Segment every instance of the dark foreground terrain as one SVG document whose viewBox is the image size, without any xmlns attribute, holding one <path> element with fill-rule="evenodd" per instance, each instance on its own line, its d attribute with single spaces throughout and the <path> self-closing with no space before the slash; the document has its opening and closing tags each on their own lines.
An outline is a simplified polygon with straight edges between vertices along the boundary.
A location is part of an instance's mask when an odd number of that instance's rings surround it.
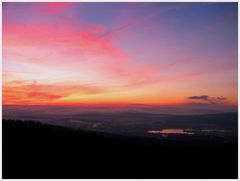
<svg viewBox="0 0 240 181">
<path fill-rule="evenodd" d="M 135 137 L 76 130 L 34 122 L 24 121 L 3 120 L 3 149 L 2 156 L 3 160 L 2 164 L 3 174 L 3 178 L 238 178 L 238 158 L 237 137 L 222 138 L 211 136 L 192 136 L 190 140 L 188 135 L 183 135 L 168 137 L 164 139 Z"/>
</svg>

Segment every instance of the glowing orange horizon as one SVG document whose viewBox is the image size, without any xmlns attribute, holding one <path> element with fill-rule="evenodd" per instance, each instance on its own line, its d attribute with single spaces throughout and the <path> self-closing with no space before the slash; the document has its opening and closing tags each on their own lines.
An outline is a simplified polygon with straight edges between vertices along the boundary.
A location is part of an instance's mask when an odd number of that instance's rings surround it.
<svg viewBox="0 0 240 181">
<path fill-rule="evenodd" d="M 160 4 L 158 9 L 145 16 L 141 13 L 152 11 L 151 4 L 143 6 L 137 4 L 134 8 L 127 3 L 122 7 L 110 13 L 106 11 L 107 7 L 96 5 L 95 12 L 91 12 L 92 3 L 4 3 L 3 10 L 3 105 L 59 105 L 74 106 L 89 105 L 102 105 L 121 106 L 134 104 L 153 105 L 176 105 L 196 103 L 206 103 L 220 105 L 237 105 L 237 45 L 235 41 L 237 26 L 234 18 L 230 19 L 222 19 L 215 10 L 209 11 L 207 15 L 212 18 L 214 23 L 205 18 L 205 11 L 199 12 L 199 19 L 186 20 L 185 17 L 174 15 L 181 22 L 188 22 L 188 26 L 183 27 L 173 20 L 169 21 L 172 12 L 179 13 L 184 12 L 191 15 L 193 6 L 182 6 L 164 9 Z M 235 14 L 234 7 L 228 6 L 229 10 L 223 12 Z M 222 5 L 218 5 L 221 12 Z M 207 5 L 211 9 L 212 5 Z M 107 18 L 103 18 L 105 14 Z"/>
</svg>

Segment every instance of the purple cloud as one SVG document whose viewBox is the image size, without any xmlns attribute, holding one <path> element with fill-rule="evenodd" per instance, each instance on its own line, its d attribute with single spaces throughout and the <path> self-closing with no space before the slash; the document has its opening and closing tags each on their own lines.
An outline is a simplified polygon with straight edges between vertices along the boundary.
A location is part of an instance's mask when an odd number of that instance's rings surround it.
<svg viewBox="0 0 240 181">
<path fill-rule="evenodd" d="M 217 104 L 221 103 L 226 100 L 226 98 L 221 96 L 222 97 L 211 97 L 207 95 L 202 95 L 198 96 L 193 96 L 187 97 L 188 99 L 193 100 L 198 100 L 208 102 L 212 104 Z"/>
</svg>

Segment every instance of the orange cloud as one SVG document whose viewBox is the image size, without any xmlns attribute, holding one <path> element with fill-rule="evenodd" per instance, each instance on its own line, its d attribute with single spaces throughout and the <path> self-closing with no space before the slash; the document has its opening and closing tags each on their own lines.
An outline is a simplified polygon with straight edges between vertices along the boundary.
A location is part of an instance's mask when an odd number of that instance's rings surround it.
<svg viewBox="0 0 240 181">
<path fill-rule="evenodd" d="M 3 104 L 20 104 L 24 103 L 33 104 L 50 103 L 61 102 L 60 98 L 64 98 L 72 94 L 78 92 L 76 93 L 86 95 L 89 94 L 96 94 L 104 92 L 105 91 L 101 88 L 89 85 L 77 85 L 55 84 L 40 84 L 36 82 L 31 83 L 27 81 L 14 81 L 6 83 L 3 87 Z"/>
</svg>

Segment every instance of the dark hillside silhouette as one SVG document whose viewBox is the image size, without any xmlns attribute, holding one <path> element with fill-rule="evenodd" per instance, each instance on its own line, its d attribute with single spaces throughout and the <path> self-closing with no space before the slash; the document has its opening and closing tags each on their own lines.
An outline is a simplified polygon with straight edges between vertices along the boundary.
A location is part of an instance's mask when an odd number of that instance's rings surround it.
<svg viewBox="0 0 240 181">
<path fill-rule="evenodd" d="M 232 138 L 216 139 L 215 137 L 201 138 L 184 139 L 184 136 L 170 139 L 157 139 L 151 138 L 131 137 L 85 131 L 76 130 L 34 122 L 24 121 L 3 120 L 3 164 L 3 178 L 237 178 L 237 153 L 237 139 Z"/>
</svg>

